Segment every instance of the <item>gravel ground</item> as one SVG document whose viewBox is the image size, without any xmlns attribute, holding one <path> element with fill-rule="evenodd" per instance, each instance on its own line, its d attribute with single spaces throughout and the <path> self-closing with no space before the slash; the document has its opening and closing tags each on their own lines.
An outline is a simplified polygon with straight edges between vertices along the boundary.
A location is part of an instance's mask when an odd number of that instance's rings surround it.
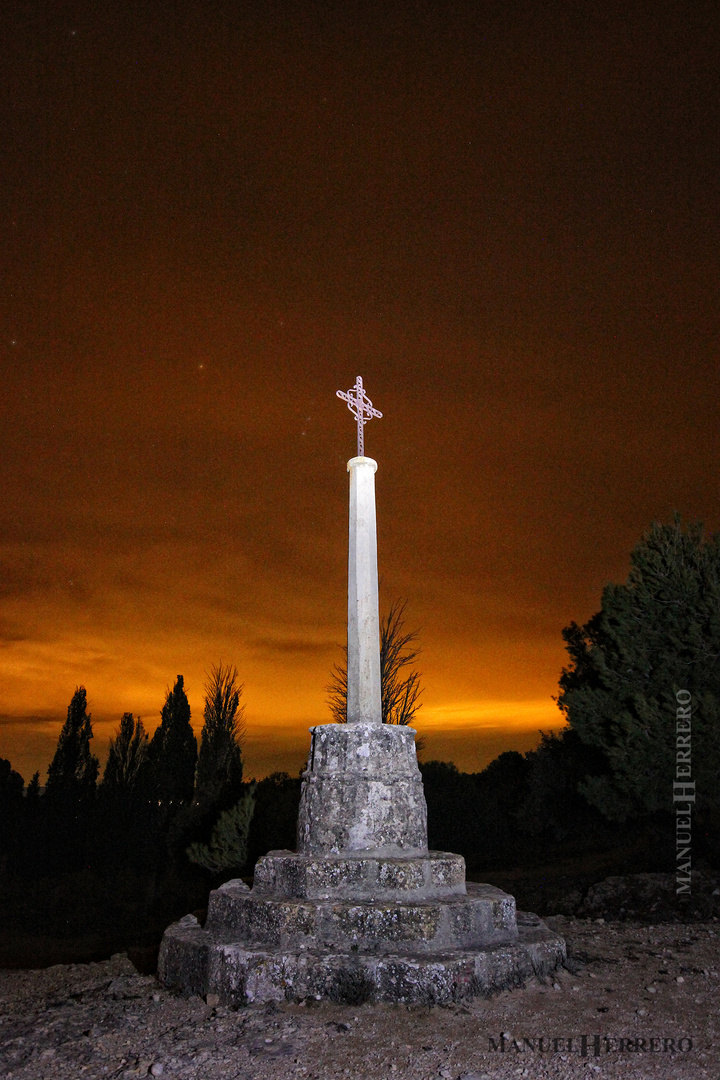
<svg viewBox="0 0 720 1080">
<path fill-rule="evenodd" d="M 139 976 L 124 954 L 103 963 L 58 966 L 34 971 L 0 971 L 0 1076 L 5 1080 L 162 1076 L 172 1080 L 215 1080 L 221 1078 L 320 1080 L 331 1077 L 391 1077 L 395 1080 L 527 1078 L 604 1077 L 720 1080 L 720 1053 L 716 1037 L 720 991 L 720 923 L 646 925 L 598 922 L 557 916 L 547 920 L 569 943 L 569 967 L 543 984 L 536 980 L 510 992 L 447 1007 L 371 1005 L 339 1006 L 324 1002 L 255 1006 L 234 1011 L 194 997 L 184 998 L 164 991 L 151 976 Z"/>
</svg>

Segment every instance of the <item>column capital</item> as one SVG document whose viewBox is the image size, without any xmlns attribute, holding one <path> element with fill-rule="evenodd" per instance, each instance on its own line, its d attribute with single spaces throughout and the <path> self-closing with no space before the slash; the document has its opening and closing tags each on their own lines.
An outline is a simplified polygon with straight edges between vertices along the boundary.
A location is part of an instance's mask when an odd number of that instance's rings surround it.
<svg viewBox="0 0 720 1080">
<path fill-rule="evenodd" d="M 363 456 L 357 456 L 347 461 L 347 471 L 349 472 L 351 469 L 362 466 L 371 466 L 373 472 L 377 472 L 377 461 L 371 458 Z"/>
</svg>

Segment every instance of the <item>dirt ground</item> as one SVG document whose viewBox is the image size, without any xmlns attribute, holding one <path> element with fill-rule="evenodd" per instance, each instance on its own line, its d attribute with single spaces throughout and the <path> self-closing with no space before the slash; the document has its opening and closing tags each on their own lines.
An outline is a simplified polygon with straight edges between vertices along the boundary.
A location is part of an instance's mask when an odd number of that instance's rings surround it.
<svg viewBox="0 0 720 1080">
<path fill-rule="evenodd" d="M 512 991 L 447 1007 L 371 1005 L 340 1006 L 324 1002 L 256 1006 L 234 1010 L 166 992 L 152 977 L 139 975 L 124 954 L 102 963 L 57 966 L 35 971 L 0 971 L 0 1076 L 5 1080 L 51 1080 L 154 1076 L 200 1080 L 263 1080 L 388 1077 L 398 1080 L 509 1078 L 621 1077 L 672 1080 L 719 1080 L 720 922 L 652 926 L 557 916 L 546 920 L 568 940 L 569 965 L 543 984 L 535 979 Z"/>
</svg>

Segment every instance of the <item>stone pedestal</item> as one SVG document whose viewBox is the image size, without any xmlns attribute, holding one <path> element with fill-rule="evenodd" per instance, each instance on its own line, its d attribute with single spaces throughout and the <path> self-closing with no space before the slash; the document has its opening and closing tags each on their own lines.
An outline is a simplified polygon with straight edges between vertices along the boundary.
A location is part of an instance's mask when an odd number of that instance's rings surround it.
<svg viewBox="0 0 720 1080">
<path fill-rule="evenodd" d="M 427 814 L 421 776 L 417 765 L 413 729 L 389 725 L 359 722 L 318 726 L 313 729 L 308 769 L 304 774 L 298 822 L 298 854 L 310 854 L 371 851 L 418 853 L 427 852 Z"/>
<path fill-rule="evenodd" d="M 447 1002 L 516 985 L 528 976 L 549 971 L 565 959 L 565 944 L 535 916 L 516 914 L 514 898 L 489 885 L 466 884 L 464 860 L 458 855 L 427 851 L 427 813 L 412 728 L 382 724 L 374 480 L 376 461 L 358 456 L 349 462 L 350 484 L 347 723 L 315 726 L 302 787 L 296 852 L 272 851 L 257 863 L 252 891 L 240 880 L 230 881 L 211 894 L 205 928 L 190 915 L 166 930 L 160 950 L 158 976 L 166 986 L 217 996 L 225 1003 L 328 997 L 336 1001 Z"/>
<path fill-rule="evenodd" d="M 207 921 L 203 929 L 191 915 L 166 930 L 160 952 L 159 977 L 165 985 L 217 996 L 226 1003 L 324 998 L 356 1004 L 366 1000 L 435 1003 L 492 992 L 553 969 L 565 959 L 565 944 L 536 917 L 516 913 L 514 898 L 489 885 L 466 884 L 464 859 L 455 854 L 428 851 L 425 802 L 411 728 L 358 723 L 315 727 L 303 784 L 298 827 L 298 852 L 273 851 L 258 861 L 252 891 L 240 880 L 230 881 L 211 894 Z"/>
</svg>

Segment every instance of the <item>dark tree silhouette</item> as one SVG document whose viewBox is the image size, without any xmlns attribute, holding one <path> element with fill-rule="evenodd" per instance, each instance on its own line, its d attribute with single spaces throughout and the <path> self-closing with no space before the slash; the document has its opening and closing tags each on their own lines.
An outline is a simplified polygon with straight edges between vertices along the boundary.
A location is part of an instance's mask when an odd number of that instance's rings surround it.
<svg viewBox="0 0 720 1080">
<path fill-rule="evenodd" d="M 11 856 L 21 842 L 22 821 L 24 781 L 22 776 L 12 769 L 10 761 L 0 758 L 0 874 L 4 874 Z"/>
<path fill-rule="evenodd" d="M 161 722 L 152 739 L 148 750 L 155 796 L 164 804 L 187 803 L 193 799 L 197 753 L 197 742 L 191 726 L 191 711 L 184 687 L 183 675 L 178 675 L 173 691 L 168 691 L 166 701 L 161 713 Z"/>
<path fill-rule="evenodd" d="M 48 797 L 64 795 L 72 797 L 89 795 L 95 790 L 99 766 L 98 760 L 90 751 L 90 741 L 93 737 L 91 716 L 87 711 L 87 697 L 85 688 L 81 686 L 76 689 L 68 709 L 67 718 L 61 732 L 55 754 L 48 770 L 46 793 Z"/>
<path fill-rule="evenodd" d="M 211 668 L 205 687 L 204 719 L 197 768 L 197 795 L 199 799 L 213 802 L 217 807 L 224 808 L 236 802 L 241 791 L 243 768 L 241 742 L 244 731 L 243 709 L 239 704 L 243 687 L 238 682 L 237 668 L 220 664 Z"/>
<path fill-rule="evenodd" d="M 698 523 L 684 531 L 678 515 L 670 526 L 655 523 L 631 553 L 631 570 L 626 584 L 610 584 L 603 590 L 601 610 L 582 627 L 573 623 L 562 632 L 572 662 L 561 674 L 558 704 L 582 742 L 600 752 L 605 765 L 598 775 L 587 775 L 579 790 L 609 819 L 622 822 L 635 816 L 671 809 L 676 768 L 676 716 L 679 690 L 692 696 L 692 775 L 696 783 L 697 809 L 720 810 L 720 789 L 716 781 L 720 770 L 720 535 L 705 539 Z"/>
<path fill-rule="evenodd" d="M 237 861 L 246 840 L 241 836 L 246 816 L 248 825 L 252 806 L 243 797 L 242 771 L 243 767 L 240 743 L 244 728 L 243 713 L 239 703 L 242 691 L 236 667 L 221 665 L 211 667 L 205 686 L 204 721 L 198 755 L 194 799 L 175 814 L 167 835 L 168 849 L 177 866 L 184 865 L 187 854 L 193 862 L 207 868 L 231 856 Z"/>
<path fill-rule="evenodd" d="M 44 797 L 38 801 L 39 827 L 28 850 L 34 849 L 34 857 L 41 863 L 45 873 L 74 872 L 87 865 L 89 846 L 91 842 L 99 761 L 90 750 L 90 741 L 93 736 L 91 717 L 87 710 L 87 696 L 85 688 L 81 686 L 76 689 L 68 709 L 67 718 L 60 734 L 55 754 L 49 768 Z"/>
<path fill-rule="evenodd" d="M 532 837 L 542 837 L 544 841 L 552 844 L 569 843 L 580 849 L 592 847 L 612 835 L 608 822 L 595 807 L 591 806 L 578 789 L 587 775 L 598 775 L 606 771 L 604 758 L 600 751 L 582 742 L 577 732 L 569 727 L 558 733 L 541 733 L 541 742 L 537 748 L 524 754 L 527 767 L 524 799 L 514 799 L 514 806 L 508 811 L 523 833 Z"/>
<path fill-rule="evenodd" d="M 461 773 L 453 762 L 432 760 L 420 765 L 428 814 L 428 843 L 432 849 L 449 851 L 468 856 L 475 842 L 478 832 L 473 801 L 475 794 L 473 778 L 467 774 Z"/>
<path fill-rule="evenodd" d="M 9 760 L 0 758 L 0 805 L 4 805 L 8 803 L 17 802 L 23 797 L 24 783 L 23 777 L 13 769 Z"/>
<path fill-rule="evenodd" d="M 28 801 L 28 803 L 35 804 L 39 801 L 40 793 L 40 774 L 37 770 L 33 775 L 27 787 L 26 797 Z"/>
<path fill-rule="evenodd" d="M 120 788 L 130 789 L 136 785 L 148 758 L 148 738 L 140 718 L 135 721 L 132 713 L 124 713 L 114 739 L 110 739 L 110 750 L 103 777 L 103 784 Z"/>
<path fill-rule="evenodd" d="M 244 794 L 235 805 L 222 812 L 213 829 L 209 844 L 195 842 L 188 847 L 187 854 L 190 861 L 214 873 L 230 870 L 240 871 L 247 863 L 249 829 L 254 811 L 256 782 L 252 781 L 247 787 Z"/>
<path fill-rule="evenodd" d="M 301 787 L 301 777 L 290 777 L 286 772 L 278 772 L 270 775 L 258 783 L 255 789 L 255 809 L 250 825 L 248 844 L 248 865 L 254 865 L 258 858 L 266 854 L 269 850 L 284 849 L 295 850 L 297 838 L 297 824 Z"/>
<path fill-rule="evenodd" d="M 388 614 L 381 622 L 380 643 L 380 667 L 383 723 L 411 725 L 417 712 L 421 706 L 419 699 L 422 693 L 420 682 L 421 674 L 412 666 L 421 652 L 414 645 L 418 636 L 418 631 L 406 632 L 404 626 L 404 615 L 407 601 L 394 601 Z M 345 659 L 343 664 L 335 665 L 327 688 L 330 711 L 335 722 L 347 723 L 347 645 L 344 649 Z"/>
</svg>

